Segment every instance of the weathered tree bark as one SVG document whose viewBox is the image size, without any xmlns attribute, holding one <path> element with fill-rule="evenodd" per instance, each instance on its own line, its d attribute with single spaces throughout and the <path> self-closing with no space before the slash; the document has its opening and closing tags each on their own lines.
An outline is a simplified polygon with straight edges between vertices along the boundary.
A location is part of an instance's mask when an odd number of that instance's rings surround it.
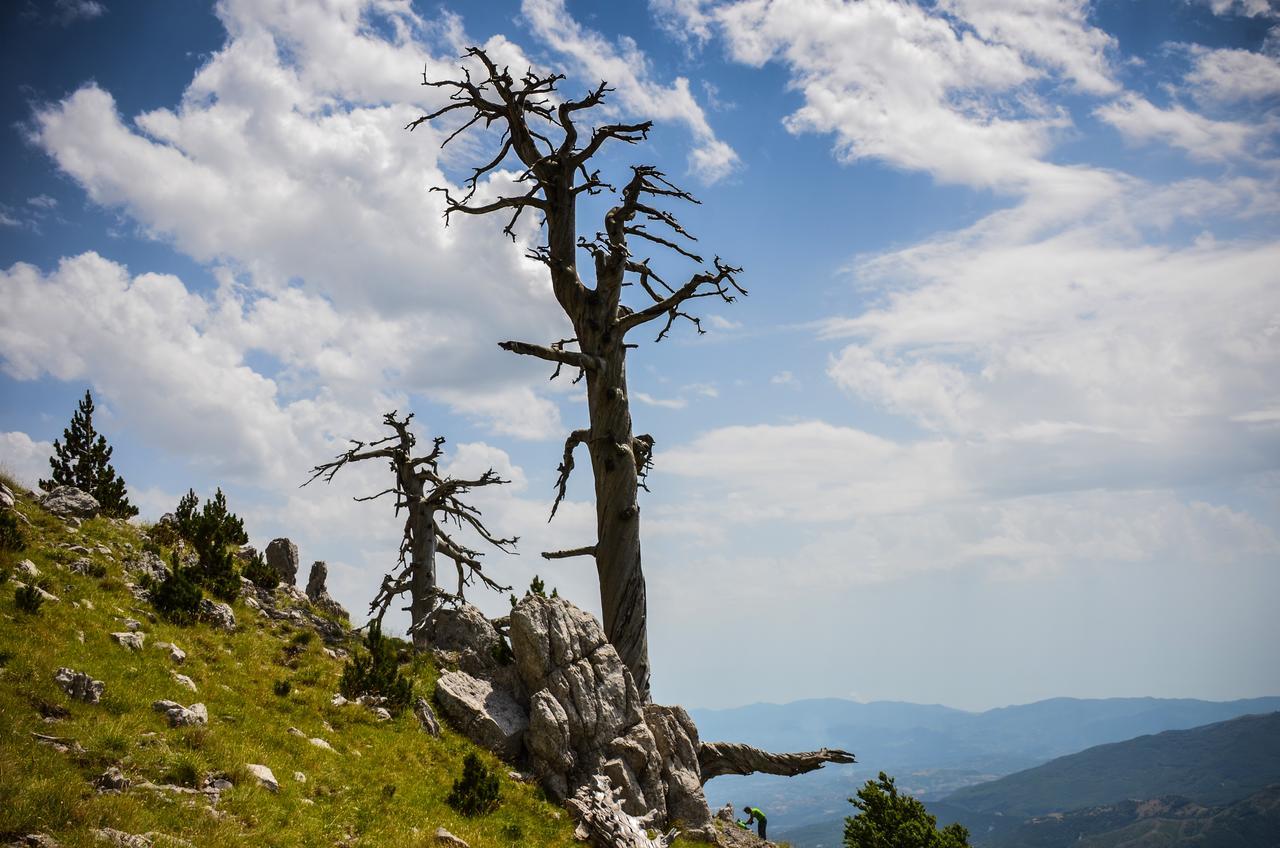
<svg viewBox="0 0 1280 848">
<path fill-rule="evenodd" d="M 656 341 L 665 337 L 677 318 L 686 318 L 702 333 L 699 321 L 683 309 L 695 297 L 717 297 L 728 303 L 744 292 L 734 277 L 740 271 L 716 259 L 709 265 L 679 242 L 694 240 L 673 215 L 652 205 L 665 199 L 698 202 L 652 166 L 635 166 L 614 207 L 604 217 L 603 230 L 590 239 L 577 235 L 576 204 L 579 195 L 615 190 L 586 165 L 607 141 L 635 143 L 646 139 L 652 123 L 602 125 L 580 138 L 575 114 L 599 106 L 608 90 L 604 83 L 579 100 L 555 101 L 554 89 L 563 76 L 528 73 L 518 80 L 477 47 L 466 51 L 484 73 L 476 81 L 464 67 L 462 80 L 423 82 L 451 90 L 449 104 L 408 124 L 409 129 L 460 109 L 467 120 L 444 143 L 478 122 L 503 128 L 500 149 L 491 161 L 475 169 L 460 200 L 444 189 L 446 222 L 453 213 L 476 215 L 509 210 L 512 216 L 504 231 L 515 240 L 514 225 L 527 208 L 543 216 L 546 242 L 531 249 L 527 256 L 548 266 L 554 296 L 573 326 L 575 336 L 546 346 L 520 341 L 501 341 L 503 349 L 556 363 L 554 378 L 567 365 L 586 379 L 590 428 L 573 432 L 567 439 L 551 515 L 565 496 L 575 448 L 585 442 L 591 460 L 596 500 L 597 532 L 596 542 L 575 551 L 596 557 L 605 632 L 630 671 L 643 698 L 649 698 L 646 590 L 641 561 L 638 493 L 651 462 L 653 438 L 633 433 L 626 376 L 627 333 L 649 322 L 666 319 Z M 634 252 L 633 238 L 672 251 L 699 267 L 683 286 L 673 289 Z M 514 157 L 524 169 L 516 181 L 531 186 L 525 194 L 471 204 L 481 178 Z M 594 261 L 594 286 L 586 285 L 578 272 L 577 251 L 586 251 Z M 633 308 L 622 302 L 623 291 L 632 281 L 649 301 Z"/>
<path fill-rule="evenodd" d="M 856 761 L 853 754 L 839 749 L 823 749 L 813 752 L 776 754 L 738 743 L 704 742 L 699 745 L 698 757 L 702 784 L 715 777 L 728 774 L 743 775 L 762 773 L 786 776 L 794 776 L 819 769 L 826 763 L 852 763 Z"/>
<path fill-rule="evenodd" d="M 385 575 L 369 611 L 379 626 L 394 598 L 406 592 L 410 595 L 410 629 L 415 648 L 426 648 L 424 625 L 442 599 L 464 600 L 464 589 L 478 578 L 485 585 L 497 591 L 508 591 L 511 587 L 499 585 L 482 572 L 479 552 L 456 543 L 440 524 L 451 519 L 459 526 L 467 525 L 493 547 L 509 552 L 517 540 L 492 537 L 482 521 L 479 511 L 460 500 L 458 496 L 474 488 L 505 483 L 491 469 L 473 481 L 440 476 L 437 466 L 445 439 L 437 436 L 428 455 L 413 457 L 416 438 L 409 428 L 412 412 L 400 420 L 395 411 L 384 415 L 383 423 L 395 432 L 390 436 L 368 443 L 352 440 L 353 447 L 328 463 L 317 465 L 303 487 L 323 476 L 328 483 L 346 463 L 375 459 L 386 459 L 395 476 L 395 486 L 371 496 L 354 498 L 362 502 L 394 493 L 396 512 L 405 509 L 407 513 L 400 550 L 398 571 Z M 454 561 L 458 572 L 457 594 L 443 591 L 437 583 L 436 554 L 441 553 Z"/>
<path fill-rule="evenodd" d="M 583 838 L 596 848 L 668 848 L 677 834 L 675 830 L 650 838 L 647 833 L 647 821 L 632 816 L 623 811 L 608 776 L 595 776 L 596 787 L 584 786 L 565 804 L 575 813 L 578 820 L 578 837 Z"/>
</svg>

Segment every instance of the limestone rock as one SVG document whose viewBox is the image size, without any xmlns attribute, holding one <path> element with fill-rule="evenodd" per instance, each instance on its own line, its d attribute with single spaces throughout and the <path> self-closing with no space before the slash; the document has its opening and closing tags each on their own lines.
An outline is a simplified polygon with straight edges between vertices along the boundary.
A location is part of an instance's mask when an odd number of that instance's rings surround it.
<svg viewBox="0 0 1280 848">
<path fill-rule="evenodd" d="M 281 583 L 290 586 L 295 586 L 299 564 L 299 554 L 297 546 L 287 538 L 278 538 L 271 541 L 265 549 L 265 557 L 267 565 L 271 567 L 280 578 Z"/>
<path fill-rule="evenodd" d="M 436 699 L 443 712 L 461 732 L 474 742 L 509 760 L 515 760 L 520 754 L 528 724 L 528 717 L 525 711 L 507 691 L 493 687 L 491 682 L 473 677 L 465 672 L 455 671 L 442 675 L 437 682 Z"/>
<path fill-rule="evenodd" d="M 0 483 L 0 508 L 7 509 L 13 509 L 16 502 L 15 494 L 2 483 Z"/>
<path fill-rule="evenodd" d="M 100 792 L 122 792 L 128 789 L 131 782 L 121 771 L 117 766 L 111 766 L 104 773 L 94 780 L 94 786 Z"/>
<path fill-rule="evenodd" d="M 233 610 L 225 603 L 213 601 L 207 598 L 202 598 L 199 603 L 198 612 L 200 619 L 219 629 L 232 632 L 236 626 L 236 622 Z"/>
<path fill-rule="evenodd" d="M 41 495 L 38 502 L 45 510 L 61 518 L 87 519 L 96 516 L 100 508 L 98 501 L 90 494 L 71 486 L 59 486 Z"/>
<path fill-rule="evenodd" d="M 207 724 L 208 714 L 206 706 L 202 703 L 197 703 L 187 707 L 171 700 L 160 700 L 153 703 L 153 709 L 166 714 L 171 727 L 181 727 Z"/>
<path fill-rule="evenodd" d="M 413 712 L 419 723 L 420 729 L 432 736 L 439 738 L 441 730 L 438 720 L 428 701 L 424 697 L 419 697 L 414 701 Z"/>
<path fill-rule="evenodd" d="M 443 827 L 438 827 L 434 834 L 435 842 L 441 845 L 451 846 L 451 848 L 470 848 L 469 844 L 460 838 L 456 836 Z"/>
<path fill-rule="evenodd" d="M 259 782 L 263 786 L 272 792 L 278 792 L 279 788 L 279 784 L 270 768 L 261 764 L 247 764 L 246 768 Z"/>
<path fill-rule="evenodd" d="M 175 644 L 166 642 L 156 642 L 155 647 L 163 650 L 167 650 L 170 660 L 177 664 L 181 664 L 186 661 L 186 653 L 180 647 Z"/>
<path fill-rule="evenodd" d="M 158 555 L 149 551 L 143 551 L 124 562 L 123 567 L 126 573 L 136 575 L 140 577 L 147 577 L 156 582 L 161 582 L 168 576 L 168 570 L 164 563 Z"/>
<path fill-rule="evenodd" d="M 145 643 L 145 634 L 141 632 L 115 632 L 110 634 L 111 638 L 119 644 L 132 650 L 142 650 Z"/>
<path fill-rule="evenodd" d="M 311 745 L 332 752 L 336 752 L 330 743 L 322 738 L 314 737 L 308 740 Z"/>
<path fill-rule="evenodd" d="M 124 622 L 124 627 L 127 632 L 138 632 L 141 628 L 141 622 L 135 619 L 127 618 Z"/>
<path fill-rule="evenodd" d="M 344 620 L 349 619 L 349 614 L 338 602 L 331 597 L 327 589 L 327 564 L 322 561 L 315 561 L 311 567 L 305 592 L 307 597 L 314 606 L 323 612 Z"/>
<path fill-rule="evenodd" d="M 194 692 L 198 691 L 195 683 L 189 676 L 174 672 L 170 672 L 176 682 Z"/>
<path fill-rule="evenodd" d="M 431 613 L 422 629 L 413 635 L 417 647 L 430 647 L 435 651 L 438 659 L 450 661 L 463 671 L 478 677 L 488 677 L 498 665 L 497 654 L 501 638 L 491 622 L 474 606 L 461 602 L 456 606 L 443 606 Z"/>
<path fill-rule="evenodd" d="M 106 843 L 114 848 L 153 848 L 153 840 L 143 835 L 137 835 L 110 828 L 101 828 L 94 831 L 95 840 Z"/>
<path fill-rule="evenodd" d="M 51 836 L 41 833 L 31 833 L 20 837 L 14 842 L 10 843 L 11 848 L 61 848 L 61 844 Z"/>
<path fill-rule="evenodd" d="M 24 559 L 18 563 L 15 569 L 17 575 L 22 578 L 28 580 L 32 580 L 40 576 L 40 571 L 30 559 Z"/>
<path fill-rule="evenodd" d="M 54 680 L 71 698 L 93 704 L 98 704 L 106 686 L 102 681 L 94 680 L 89 675 L 61 666 L 54 675 Z"/>
</svg>

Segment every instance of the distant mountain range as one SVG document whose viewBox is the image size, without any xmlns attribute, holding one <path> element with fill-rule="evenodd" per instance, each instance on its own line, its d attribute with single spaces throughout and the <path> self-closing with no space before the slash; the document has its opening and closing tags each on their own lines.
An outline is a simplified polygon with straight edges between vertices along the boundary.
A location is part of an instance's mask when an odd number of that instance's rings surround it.
<svg viewBox="0 0 1280 848">
<path fill-rule="evenodd" d="M 1242 717 L 1187 730 L 1167 731 L 1122 742 L 1099 745 L 990 782 L 959 790 L 943 800 L 925 802 L 942 825 L 957 820 L 970 829 L 973 844 L 982 848 L 1176 848 L 1274 848 L 1280 844 L 1280 712 Z M 778 828 L 778 834 L 798 848 L 830 848 L 839 844 L 843 816 L 796 829 Z"/>
<path fill-rule="evenodd" d="M 847 800 L 863 782 L 882 769 L 896 777 L 900 786 L 934 802 L 962 788 L 992 780 L 1087 748 L 1169 730 L 1184 729 L 1242 716 L 1280 710 L 1280 696 L 1224 702 L 1178 699 L 1132 698 L 1095 700 L 1062 698 L 974 713 L 941 706 L 893 702 L 860 703 L 837 699 L 805 700 L 782 705 L 758 704 L 729 710 L 691 710 L 703 739 L 740 741 L 774 750 L 810 750 L 825 745 L 853 750 L 860 762 L 849 766 L 836 766 L 796 778 L 726 776 L 712 781 L 705 787 L 713 807 L 726 803 L 759 805 L 771 814 L 772 832 L 802 848 L 808 845 L 838 846 L 839 822 L 853 810 Z M 822 825 L 827 837 L 821 842 L 801 842 L 794 831 L 810 824 Z M 1003 826 L 1011 824 L 1008 817 L 989 815 Z M 1100 803 L 1123 800 L 1109 797 Z"/>
</svg>

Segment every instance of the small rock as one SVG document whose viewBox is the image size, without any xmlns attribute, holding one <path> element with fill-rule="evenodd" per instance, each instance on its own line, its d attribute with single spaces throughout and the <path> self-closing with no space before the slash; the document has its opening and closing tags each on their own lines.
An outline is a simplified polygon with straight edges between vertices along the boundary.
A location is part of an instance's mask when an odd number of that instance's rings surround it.
<svg viewBox="0 0 1280 848">
<path fill-rule="evenodd" d="M 337 707 L 346 706 L 349 702 L 345 697 L 338 693 L 335 693 L 331 699 L 331 705 Z"/>
<path fill-rule="evenodd" d="M 470 848 L 469 844 L 442 827 L 438 827 L 435 833 L 434 837 L 437 844 L 452 846 L 455 848 Z"/>
<path fill-rule="evenodd" d="M 227 631 L 234 631 L 236 624 L 234 613 L 229 605 L 221 602 L 216 602 L 206 598 L 202 598 L 199 605 L 199 617 L 203 620 L 217 628 Z"/>
<path fill-rule="evenodd" d="M 428 701 L 422 697 L 418 697 L 414 703 L 413 712 L 419 723 L 420 729 L 434 737 L 439 737 L 441 730 L 439 722 Z"/>
<path fill-rule="evenodd" d="M 60 601 L 60 598 L 37 586 L 35 589 L 38 595 L 41 597 L 43 601 L 54 602 Z M 23 588 L 28 584 L 15 580 L 13 582 L 15 588 Z"/>
<path fill-rule="evenodd" d="M 99 544 L 95 549 L 98 554 L 105 556 L 111 556 L 112 552 L 110 548 L 103 544 Z"/>
<path fill-rule="evenodd" d="M 110 634 L 112 639 L 121 645 L 132 650 L 140 650 L 144 647 L 145 639 L 145 634 L 138 632 L 117 632 Z"/>
<path fill-rule="evenodd" d="M 247 764 L 246 768 L 259 782 L 263 786 L 272 792 L 278 792 L 279 785 L 273 773 L 269 767 L 259 764 Z"/>
<path fill-rule="evenodd" d="M 306 783 L 307 781 L 306 775 L 302 772 L 296 770 L 293 774 L 293 778 L 296 782 L 301 783 Z"/>
<path fill-rule="evenodd" d="M 38 833 L 32 833 L 21 837 L 15 842 L 10 844 L 16 848 L 61 848 L 61 844 L 52 837 L 46 834 Z"/>
<path fill-rule="evenodd" d="M 90 559 L 81 557 L 77 559 L 70 564 L 68 568 L 72 573 L 80 575 L 90 575 L 94 569 L 93 563 Z"/>
<path fill-rule="evenodd" d="M 3 483 L 0 483 L 0 508 L 11 509 L 15 506 L 16 501 L 15 496 L 12 491 L 7 488 Z"/>
<path fill-rule="evenodd" d="M 136 632 L 140 630 L 142 625 L 138 620 L 130 618 L 125 620 L 124 625 L 126 631 L 132 632 Z"/>
<path fill-rule="evenodd" d="M 158 642 L 154 644 L 158 649 L 167 650 L 171 661 L 180 664 L 184 662 L 187 655 L 182 649 L 175 644 L 166 642 Z"/>
<path fill-rule="evenodd" d="M 89 494 L 71 486 L 59 486 L 40 496 L 38 500 L 39 504 L 50 513 L 65 519 L 91 518 L 97 514 L 100 508 L 98 501 Z"/>
<path fill-rule="evenodd" d="M 153 841 L 145 836 L 131 834 L 110 828 L 95 829 L 94 834 L 97 841 L 105 842 L 116 848 L 152 848 Z"/>
<path fill-rule="evenodd" d="M 172 676 L 176 682 L 194 692 L 198 691 L 196 684 L 189 676 L 171 671 Z"/>
<path fill-rule="evenodd" d="M 381 722 L 386 721 L 390 721 L 392 717 L 389 711 L 383 707 L 373 707 L 371 710 L 376 720 Z"/>
<path fill-rule="evenodd" d="M 135 573 L 146 576 L 157 582 L 163 581 L 168 576 L 168 570 L 159 556 L 152 552 L 145 551 L 125 561 L 123 566 L 126 573 Z"/>
<path fill-rule="evenodd" d="M 86 598 L 81 600 L 81 602 L 85 608 L 91 611 L 95 609 L 93 602 L 90 599 Z"/>
<path fill-rule="evenodd" d="M 291 735 L 293 735 L 301 738 L 305 738 L 305 734 L 299 729 L 295 727 L 290 727 L 287 732 Z"/>
<path fill-rule="evenodd" d="M 171 727 L 177 727 L 207 724 L 208 714 L 206 706 L 202 703 L 197 703 L 187 707 L 171 700 L 160 700 L 153 703 L 153 709 L 166 714 Z"/>
<path fill-rule="evenodd" d="M 121 771 L 117 766 L 112 766 L 94 780 L 94 786 L 101 792 L 122 792 L 128 789 L 131 782 Z"/>
<path fill-rule="evenodd" d="M 61 666 L 54 675 L 54 680 L 71 698 L 93 704 L 98 704 L 106 685 L 102 681 L 94 680 L 89 675 Z"/>
<path fill-rule="evenodd" d="M 313 737 L 308 740 L 313 746 L 336 753 L 335 749 L 331 745 L 330 743 L 323 739 L 318 737 Z"/>
<path fill-rule="evenodd" d="M 31 560 L 26 559 L 19 562 L 16 567 L 16 574 L 25 579 L 34 579 L 40 576 L 40 571 Z"/>
</svg>

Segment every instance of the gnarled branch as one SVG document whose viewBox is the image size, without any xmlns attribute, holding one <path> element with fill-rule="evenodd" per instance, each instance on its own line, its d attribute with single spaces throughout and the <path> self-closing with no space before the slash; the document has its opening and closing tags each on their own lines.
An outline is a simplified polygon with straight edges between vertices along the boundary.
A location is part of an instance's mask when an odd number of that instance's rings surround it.
<svg viewBox="0 0 1280 848">
<path fill-rule="evenodd" d="M 698 756 L 700 769 L 700 778 L 703 784 L 715 777 L 728 774 L 747 775 L 755 773 L 762 773 L 786 776 L 794 776 L 819 769 L 826 763 L 852 763 L 856 761 L 854 755 L 843 750 L 823 748 L 814 752 L 775 754 L 740 743 L 702 742 L 699 746 Z"/>
</svg>

